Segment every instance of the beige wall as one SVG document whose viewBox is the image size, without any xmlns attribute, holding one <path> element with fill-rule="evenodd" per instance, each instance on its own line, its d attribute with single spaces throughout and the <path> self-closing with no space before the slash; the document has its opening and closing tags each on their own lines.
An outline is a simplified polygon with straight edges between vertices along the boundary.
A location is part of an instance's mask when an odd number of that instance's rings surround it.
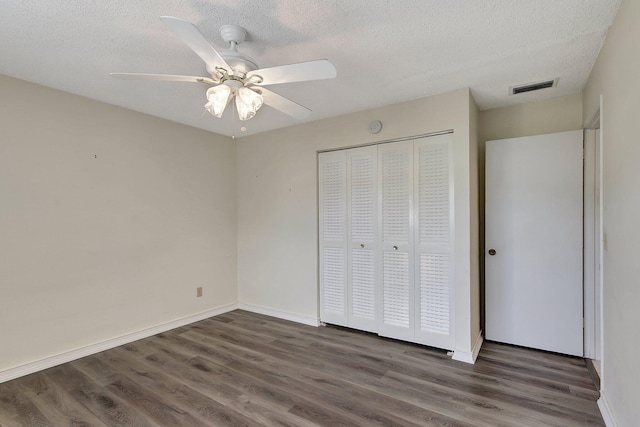
<svg viewBox="0 0 640 427">
<path fill-rule="evenodd" d="M 640 117 L 640 25 L 640 3 L 636 0 L 623 0 L 585 89 L 583 99 L 583 118 L 585 122 L 591 119 L 599 108 L 599 97 L 603 94 L 603 105 L 601 126 L 603 142 L 603 216 L 605 236 L 603 298 L 604 334 L 602 395 L 619 427 L 637 425 L 640 418 L 640 373 L 638 362 L 640 350 L 640 311 L 638 307 L 640 300 L 640 265 L 638 258 L 640 243 L 640 167 L 640 145 L 636 126 Z"/>
<path fill-rule="evenodd" d="M 239 300 L 245 304 L 317 320 L 319 315 L 318 299 L 317 210 L 317 151 L 374 142 L 444 130 L 454 129 L 456 232 L 456 308 L 459 314 L 456 318 L 456 347 L 462 351 L 469 351 L 471 339 L 470 323 L 471 301 L 470 219 L 469 132 L 469 90 L 463 89 L 451 93 L 310 123 L 244 138 L 238 142 L 238 280 Z M 368 133 L 368 124 L 374 119 L 383 121 L 383 130 L 377 136 Z"/>
<path fill-rule="evenodd" d="M 236 147 L 231 139 L 0 75 L 0 357 L 0 371 L 15 366 L 236 302 Z M 196 286 L 204 286 L 204 297 L 196 298 Z"/>
<path fill-rule="evenodd" d="M 483 111 L 480 114 L 480 139 L 483 145 L 488 140 L 504 139 L 582 129 L 582 94 L 576 94 L 553 98 L 548 100 Z"/>
</svg>

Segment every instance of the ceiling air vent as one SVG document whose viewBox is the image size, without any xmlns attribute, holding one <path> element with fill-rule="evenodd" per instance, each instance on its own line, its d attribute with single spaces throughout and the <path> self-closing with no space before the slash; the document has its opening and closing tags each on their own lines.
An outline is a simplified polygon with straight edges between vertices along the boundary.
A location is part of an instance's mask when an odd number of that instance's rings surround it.
<svg viewBox="0 0 640 427">
<path fill-rule="evenodd" d="M 548 88 L 554 87 L 557 85 L 558 79 L 556 79 L 516 86 L 509 87 L 509 95 L 515 95 L 523 93 L 535 91 Z"/>
</svg>

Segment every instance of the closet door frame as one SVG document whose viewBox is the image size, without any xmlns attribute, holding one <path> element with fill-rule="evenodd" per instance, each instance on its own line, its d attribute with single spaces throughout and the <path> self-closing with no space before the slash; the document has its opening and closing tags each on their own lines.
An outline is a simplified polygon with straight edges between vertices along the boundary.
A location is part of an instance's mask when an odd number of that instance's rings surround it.
<svg viewBox="0 0 640 427">
<path fill-rule="evenodd" d="M 455 246 L 454 156 L 452 132 L 443 132 L 382 142 L 357 147 L 318 152 L 318 166 L 319 188 L 318 196 L 319 278 L 320 316 L 322 322 L 364 330 L 388 337 L 451 350 L 455 347 Z M 420 147 L 433 144 L 447 145 L 448 163 L 448 215 L 449 235 L 448 242 L 420 242 Z M 384 235 L 383 201 L 383 152 L 402 150 L 407 157 L 408 163 L 404 167 L 407 203 L 408 209 L 401 209 L 406 216 L 401 226 L 395 225 L 394 238 Z M 432 256 L 430 262 L 442 255 L 448 255 L 448 330 L 437 326 L 442 317 L 424 322 L 423 301 L 420 266 L 421 256 L 425 253 Z M 373 156 L 375 174 L 374 208 L 375 239 L 369 241 L 353 233 L 354 223 L 353 210 L 358 208 L 354 205 L 352 159 L 362 154 Z M 370 279 L 369 273 L 362 274 L 368 267 L 368 260 L 363 263 L 362 252 L 359 259 L 354 260 L 354 254 L 363 248 L 373 252 L 374 266 L 373 272 L 375 320 L 358 316 L 358 311 L 362 312 L 362 306 L 355 309 L 354 300 L 363 296 L 354 294 L 357 281 L 361 287 Z M 387 263 L 386 281 L 407 291 L 406 298 L 395 308 L 406 306 L 407 313 L 399 321 L 385 322 L 385 255 Z M 324 169 L 324 162 L 340 162 L 341 184 L 331 183 L 340 193 L 340 203 L 334 198 L 332 208 L 325 212 L 327 191 L 324 172 L 336 174 L 335 170 Z M 330 239 L 326 239 L 325 222 L 327 213 L 333 216 L 328 221 L 334 221 Z M 442 284 L 436 273 L 434 278 L 431 274 L 426 287 Z M 336 311 L 335 300 L 330 299 L 340 294 L 342 309 Z M 329 300 L 325 294 L 326 279 L 333 288 Z M 331 266 L 326 265 L 325 250 L 332 252 Z M 342 210 L 340 216 L 330 210 L 339 204 Z M 339 250 L 343 255 L 339 263 L 334 261 Z M 353 265 L 359 262 L 360 271 L 354 274 Z M 439 272 L 444 271 L 441 263 L 434 262 Z M 341 227 L 336 228 L 335 222 L 339 216 Z M 406 235 L 406 239 L 396 239 L 399 234 Z M 399 211 L 397 206 L 386 209 Z M 398 232 L 404 226 L 405 233 Z M 394 185 L 401 185 L 397 180 Z"/>
</svg>

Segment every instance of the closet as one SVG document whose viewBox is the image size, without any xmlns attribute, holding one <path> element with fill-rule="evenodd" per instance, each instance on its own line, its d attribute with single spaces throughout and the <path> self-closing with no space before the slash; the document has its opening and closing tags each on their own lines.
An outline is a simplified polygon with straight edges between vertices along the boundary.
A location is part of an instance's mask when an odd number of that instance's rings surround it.
<svg viewBox="0 0 640 427">
<path fill-rule="evenodd" d="M 362 147 L 319 153 L 319 245 L 320 309 L 322 322 L 364 330 L 384 336 L 447 349 L 454 349 L 453 193 L 452 133 Z"/>
</svg>

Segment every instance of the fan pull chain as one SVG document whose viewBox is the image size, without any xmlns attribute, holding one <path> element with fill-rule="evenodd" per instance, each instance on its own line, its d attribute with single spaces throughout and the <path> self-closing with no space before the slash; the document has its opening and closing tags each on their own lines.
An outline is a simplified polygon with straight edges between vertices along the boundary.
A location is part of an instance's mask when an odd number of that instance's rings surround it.
<svg viewBox="0 0 640 427">
<path fill-rule="evenodd" d="M 233 117 L 232 136 L 232 140 L 235 140 L 235 131 L 237 124 L 237 122 L 236 117 L 238 116 L 236 103 L 232 101 L 235 101 L 232 99 L 231 101 L 233 105 Z"/>
</svg>

